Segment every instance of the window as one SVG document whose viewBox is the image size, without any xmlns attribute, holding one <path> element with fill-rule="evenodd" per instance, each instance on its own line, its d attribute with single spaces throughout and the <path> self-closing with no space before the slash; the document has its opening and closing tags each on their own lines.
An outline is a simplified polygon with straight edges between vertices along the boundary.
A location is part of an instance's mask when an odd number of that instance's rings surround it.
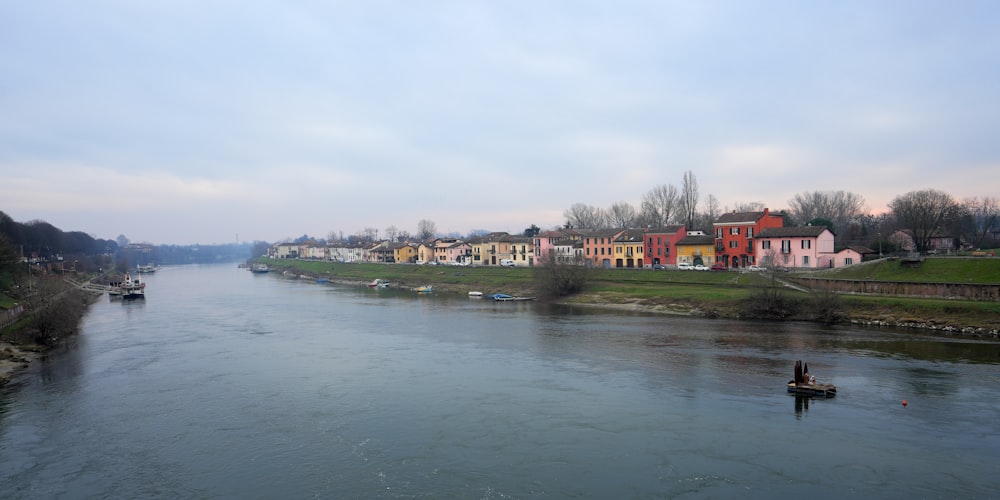
<svg viewBox="0 0 1000 500">
<path fill-rule="evenodd" d="M 740 233 L 740 228 L 738 227 L 733 227 L 731 228 L 730 229 L 730 235 L 739 235 Z"/>
<path fill-rule="evenodd" d="M 802 260 L 802 264 L 804 267 L 808 267 L 809 265 L 809 256 L 803 256 Z"/>
<path fill-rule="evenodd" d="M 718 239 L 722 239 L 723 237 L 723 229 L 721 228 L 717 228 L 717 232 L 716 237 Z"/>
<path fill-rule="evenodd" d="M 747 238 L 753 238 L 754 236 L 754 230 L 752 227 L 748 227 L 746 231 L 746 234 Z"/>
<path fill-rule="evenodd" d="M 769 250 L 771 247 L 771 241 L 769 240 L 764 240 L 763 239 L 761 248 L 764 250 Z"/>
<path fill-rule="evenodd" d="M 781 252 L 784 253 L 790 253 L 791 241 L 789 240 L 781 240 Z"/>
<path fill-rule="evenodd" d="M 738 248 L 739 244 L 740 243 L 736 240 L 731 240 L 729 243 L 729 248 Z"/>
<path fill-rule="evenodd" d="M 811 240 L 807 240 L 805 239 L 801 241 L 801 248 L 804 249 L 810 249 L 811 247 Z"/>
<path fill-rule="evenodd" d="M 844 261 L 844 265 L 853 265 L 853 258 L 849 257 L 846 257 Z"/>
</svg>

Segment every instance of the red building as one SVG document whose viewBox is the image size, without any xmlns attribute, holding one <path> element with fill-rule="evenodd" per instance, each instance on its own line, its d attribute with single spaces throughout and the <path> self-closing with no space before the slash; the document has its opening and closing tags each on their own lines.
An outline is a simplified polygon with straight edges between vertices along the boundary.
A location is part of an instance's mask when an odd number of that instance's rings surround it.
<svg viewBox="0 0 1000 500">
<path fill-rule="evenodd" d="M 754 237 L 764 229 L 783 227 L 784 217 L 780 214 L 771 214 L 766 207 L 762 212 L 733 212 L 721 215 L 713 224 L 715 232 L 715 245 L 716 261 L 724 263 L 731 268 L 745 267 L 757 264 L 755 260 Z"/>
<path fill-rule="evenodd" d="M 676 243 L 686 237 L 686 229 L 684 225 L 673 225 L 656 228 L 649 228 L 644 231 L 645 251 L 645 263 L 648 265 L 672 265 L 676 264 Z"/>
</svg>

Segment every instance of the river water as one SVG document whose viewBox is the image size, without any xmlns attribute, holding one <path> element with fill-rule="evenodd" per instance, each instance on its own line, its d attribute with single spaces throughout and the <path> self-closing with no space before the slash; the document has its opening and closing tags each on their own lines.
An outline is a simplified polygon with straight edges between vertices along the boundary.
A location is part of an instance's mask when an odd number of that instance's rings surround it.
<svg viewBox="0 0 1000 500">
<path fill-rule="evenodd" d="M 1000 344 L 989 340 L 942 338 L 913 333 L 798 324 L 711 320 L 578 309 L 332 285 L 245 272 L 232 264 L 167 267 L 148 277 L 146 301 L 124 303 L 101 299 L 86 315 L 80 335 L 0 390 L 0 498 L 791 498 L 990 498 L 1000 492 Z M 836 399 L 799 399 L 783 392 L 797 358 L 806 362 L 812 373 L 839 386 Z"/>
</svg>

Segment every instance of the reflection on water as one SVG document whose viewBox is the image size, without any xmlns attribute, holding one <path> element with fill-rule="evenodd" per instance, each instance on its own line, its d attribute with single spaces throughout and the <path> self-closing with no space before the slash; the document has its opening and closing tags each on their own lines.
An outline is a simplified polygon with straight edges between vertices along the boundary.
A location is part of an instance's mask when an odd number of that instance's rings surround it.
<svg viewBox="0 0 1000 500">
<path fill-rule="evenodd" d="M 996 342 L 806 324 L 710 320 L 526 303 L 502 304 L 442 293 L 430 296 L 262 276 L 222 265 L 167 268 L 149 277 L 145 303 L 95 303 L 79 337 L 0 393 L 0 496 L 7 498 L 89 497 L 332 497 L 336 498 L 713 497 L 786 497 L 806 491 L 818 497 L 988 497 L 1000 487 L 992 467 L 1000 436 L 994 403 L 1000 395 Z M 839 387 L 836 398 L 814 399 L 786 393 L 796 359 L 806 360 L 812 374 Z"/>
</svg>

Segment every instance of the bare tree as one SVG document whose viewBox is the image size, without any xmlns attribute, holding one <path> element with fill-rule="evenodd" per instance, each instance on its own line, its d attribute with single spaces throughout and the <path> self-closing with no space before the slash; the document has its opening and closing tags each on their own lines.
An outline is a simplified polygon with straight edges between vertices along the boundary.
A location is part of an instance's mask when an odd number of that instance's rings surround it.
<svg viewBox="0 0 1000 500">
<path fill-rule="evenodd" d="M 979 248 L 988 240 L 993 231 L 1000 227 L 1000 204 L 996 197 L 971 197 L 963 200 L 962 207 L 968 233 L 971 237 L 969 241 Z"/>
<path fill-rule="evenodd" d="M 957 218 L 959 207 L 950 195 L 941 191 L 933 189 L 914 191 L 896 197 L 889 203 L 889 207 L 901 229 L 910 231 L 917 252 L 925 252 L 931 248 L 931 241 L 936 236 Z"/>
<path fill-rule="evenodd" d="M 672 185 L 665 185 L 661 184 L 653 188 L 644 195 L 641 202 L 641 218 L 646 225 L 660 227 L 669 225 L 677 209 L 678 203 L 678 191 L 676 187 Z"/>
<path fill-rule="evenodd" d="M 684 174 L 679 201 L 682 214 L 682 219 L 688 229 L 693 228 L 697 212 L 699 197 L 698 183 L 692 171 L 688 170 Z"/>
<path fill-rule="evenodd" d="M 732 211 L 741 213 L 746 212 L 762 212 L 766 205 L 762 202 L 742 202 L 736 204 L 732 209 Z"/>
<path fill-rule="evenodd" d="M 370 227 L 366 227 L 358 233 L 358 239 L 362 241 L 369 242 L 375 242 L 378 238 L 378 229 Z"/>
<path fill-rule="evenodd" d="M 696 223 L 702 228 L 710 229 L 715 221 L 721 216 L 721 211 L 719 207 L 719 202 L 715 196 L 710 194 L 707 198 L 705 211 L 700 214 Z"/>
<path fill-rule="evenodd" d="M 395 242 L 400 232 L 398 228 L 394 225 L 390 225 L 390 226 L 386 228 L 384 234 L 385 238 L 391 242 Z"/>
<path fill-rule="evenodd" d="M 581 203 L 576 203 L 564 212 L 564 216 L 567 220 L 567 224 L 571 227 L 577 228 L 598 229 L 606 228 L 608 224 L 607 220 L 607 216 L 603 209 L 591 206 Z"/>
<path fill-rule="evenodd" d="M 608 220 L 612 227 L 622 229 L 632 227 L 637 217 L 635 208 L 630 204 L 626 202 L 618 202 L 611 205 L 607 211 L 608 216 Z"/>
<path fill-rule="evenodd" d="M 842 191 L 824 191 L 806 192 L 795 195 L 789 202 L 793 217 L 801 224 L 811 220 L 819 218 L 828 220 L 834 224 L 834 233 L 843 231 L 865 213 L 865 200 L 860 194 Z"/>
<path fill-rule="evenodd" d="M 426 219 L 422 219 L 418 222 L 416 238 L 421 241 L 428 241 L 434 238 L 437 231 L 435 222 Z"/>
</svg>

